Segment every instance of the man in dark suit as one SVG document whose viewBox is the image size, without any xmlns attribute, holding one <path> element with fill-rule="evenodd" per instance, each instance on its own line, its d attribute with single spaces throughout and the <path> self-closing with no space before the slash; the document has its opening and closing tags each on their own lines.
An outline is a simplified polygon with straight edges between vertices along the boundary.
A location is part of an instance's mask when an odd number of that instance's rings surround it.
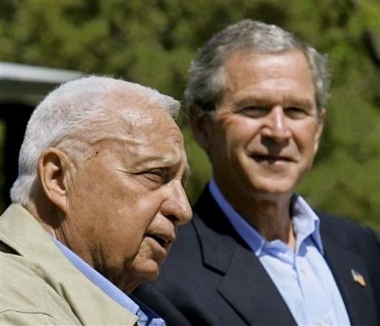
<svg viewBox="0 0 380 326">
<path fill-rule="evenodd" d="M 165 318 L 169 325 L 380 325 L 380 246 L 375 232 L 342 218 L 330 216 L 314 211 L 296 191 L 297 186 L 311 168 L 319 143 L 323 128 L 329 84 L 329 75 L 326 57 L 292 34 L 278 27 L 251 20 L 245 20 L 228 27 L 212 37 L 201 50 L 192 64 L 185 98 L 191 124 L 196 141 L 207 154 L 212 166 L 213 176 L 195 205 L 193 222 L 179 231 L 178 240 L 164 266 L 160 277 L 156 282 L 142 286 L 135 294 L 144 300 Z"/>
</svg>

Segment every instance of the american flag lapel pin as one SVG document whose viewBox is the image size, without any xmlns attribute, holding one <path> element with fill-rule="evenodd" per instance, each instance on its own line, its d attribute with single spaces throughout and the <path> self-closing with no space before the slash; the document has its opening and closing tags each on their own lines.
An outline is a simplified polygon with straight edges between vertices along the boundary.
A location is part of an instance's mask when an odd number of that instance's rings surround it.
<svg viewBox="0 0 380 326">
<path fill-rule="evenodd" d="M 365 287 L 366 285 L 366 283 L 364 277 L 358 272 L 354 269 L 351 269 L 351 273 L 353 278 L 353 281 L 359 284 L 360 286 Z"/>
</svg>

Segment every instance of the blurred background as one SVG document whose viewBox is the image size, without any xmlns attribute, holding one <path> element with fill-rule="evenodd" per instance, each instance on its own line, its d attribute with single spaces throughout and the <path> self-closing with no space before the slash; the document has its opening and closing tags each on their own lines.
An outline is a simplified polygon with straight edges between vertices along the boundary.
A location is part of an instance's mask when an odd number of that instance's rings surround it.
<svg viewBox="0 0 380 326">
<path fill-rule="evenodd" d="M 0 212 L 9 202 L 9 188 L 17 173 L 17 156 L 27 119 L 40 98 L 53 87 L 68 78 L 81 74 L 95 74 L 109 75 L 148 85 L 181 100 L 186 81 L 189 64 L 200 46 L 213 34 L 228 25 L 244 18 L 252 18 L 276 24 L 297 34 L 317 48 L 320 52 L 329 54 L 333 77 L 331 95 L 327 108 L 327 119 L 322 144 L 312 171 L 298 190 L 314 207 L 331 213 L 343 215 L 380 231 L 380 0 L 374 0 L 197 0 L 181 1 L 175 0 L 0 0 L 0 107 Z M 187 187 L 189 197 L 192 202 L 202 189 L 210 175 L 210 168 L 206 158 L 193 141 L 184 113 L 180 124 L 186 138 L 186 145 L 193 173 Z M 39 89 L 34 89 L 35 83 L 24 83 L 24 88 L 10 84 L 6 69 L 8 63 L 22 64 L 23 76 L 32 79 L 44 71 L 32 67 L 46 67 L 56 77 L 49 81 L 39 81 Z M 25 92 L 37 92 L 37 96 L 22 97 Z"/>
</svg>

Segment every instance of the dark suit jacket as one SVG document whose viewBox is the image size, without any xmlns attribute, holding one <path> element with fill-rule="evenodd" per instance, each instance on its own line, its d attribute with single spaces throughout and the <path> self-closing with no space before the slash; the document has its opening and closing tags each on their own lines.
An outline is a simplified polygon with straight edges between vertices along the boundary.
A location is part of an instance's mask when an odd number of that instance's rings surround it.
<svg viewBox="0 0 380 326">
<path fill-rule="evenodd" d="M 168 325 L 182 326 L 193 325 L 226 325 L 230 326 L 247 325 L 296 325 L 295 321 L 276 287 L 255 255 L 235 232 L 206 187 L 194 207 L 194 217 L 191 223 L 179 229 L 179 236 L 162 268 L 160 276 L 157 281 L 143 285 L 134 294 L 149 305 L 167 321 Z M 348 220 L 342 218 L 318 214 L 321 220 L 321 236 L 325 251 L 325 258 L 334 276 L 346 306 L 352 325 L 380 325 L 380 246 L 375 233 Z M 354 269 L 364 277 L 366 286 L 355 283 L 350 269 Z"/>
</svg>

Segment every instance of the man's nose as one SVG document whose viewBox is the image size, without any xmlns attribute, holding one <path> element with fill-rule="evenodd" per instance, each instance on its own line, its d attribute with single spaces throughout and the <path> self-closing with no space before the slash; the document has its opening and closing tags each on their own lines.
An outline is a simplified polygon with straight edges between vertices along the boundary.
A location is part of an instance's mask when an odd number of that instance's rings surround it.
<svg viewBox="0 0 380 326">
<path fill-rule="evenodd" d="M 169 197 L 166 201 L 163 208 L 163 214 L 168 217 L 176 219 L 176 224 L 180 225 L 188 223 L 192 217 L 192 209 L 187 197 L 186 193 L 184 188 L 179 181 L 178 184 L 173 186 L 171 193 L 170 192 Z"/>
<path fill-rule="evenodd" d="M 280 142 L 288 139 L 291 135 L 288 124 L 287 118 L 284 112 L 282 107 L 276 105 L 271 111 L 265 118 L 264 127 L 263 125 L 262 133 L 264 136 L 272 139 L 278 142 Z"/>
</svg>

